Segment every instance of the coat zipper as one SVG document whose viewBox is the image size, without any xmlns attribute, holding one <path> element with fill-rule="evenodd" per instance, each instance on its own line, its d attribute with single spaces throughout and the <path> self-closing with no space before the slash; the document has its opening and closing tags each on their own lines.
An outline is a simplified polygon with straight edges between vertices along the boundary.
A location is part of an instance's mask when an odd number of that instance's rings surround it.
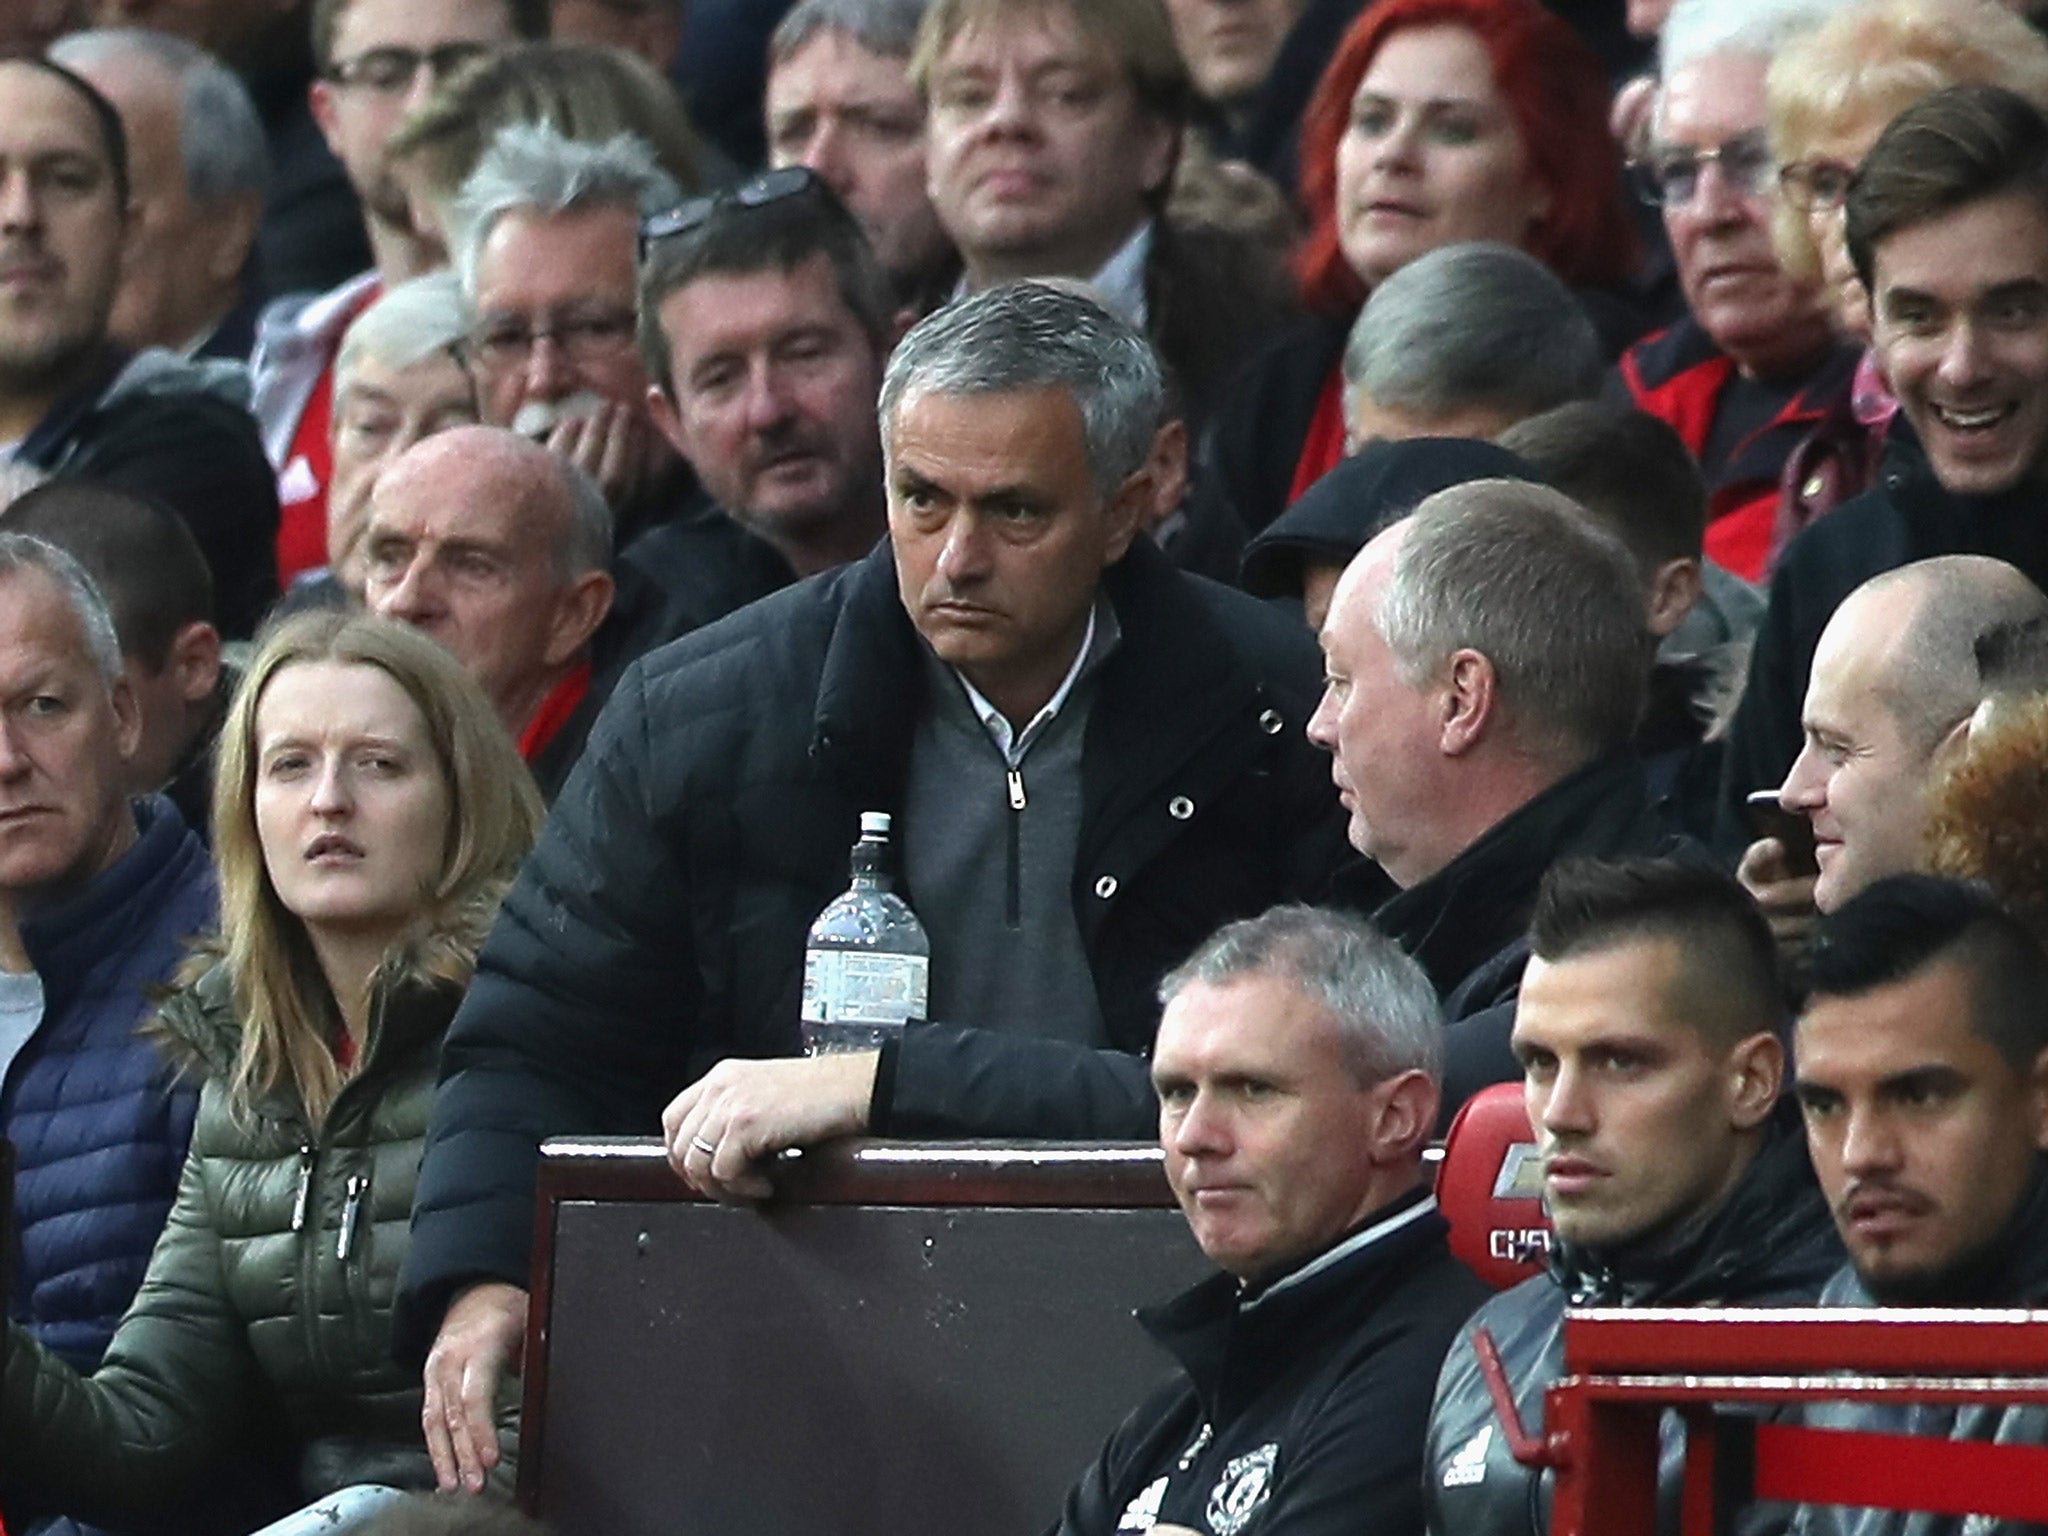
<svg viewBox="0 0 2048 1536">
<path fill-rule="evenodd" d="M 368 1174 L 351 1174 L 346 1181 L 344 1207 L 340 1222 L 335 1254 L 336 1259 L 345 1265 L 352 1257 L 362 1205 L 370 1183 Z"/>
<path fill-rule="evenodd" d="M 1027 802 L 1020 766 L 1012 765 L 1007 768 L 1008 830 L 1008 878 L 1006 894 L 1006 925 L 1013 930 L 1021 928 L 1021 821 Z"/>
</svg>

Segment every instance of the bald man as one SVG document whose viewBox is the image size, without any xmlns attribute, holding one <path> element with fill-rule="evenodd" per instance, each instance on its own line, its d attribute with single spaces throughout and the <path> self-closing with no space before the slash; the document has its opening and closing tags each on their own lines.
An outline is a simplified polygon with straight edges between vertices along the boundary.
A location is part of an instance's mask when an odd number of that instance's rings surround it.
<svg viewBox="0 0 2048 1536">
<path fill-rule="evenodd" d="M 454 654 L 484 687 L 547 794 L 565 777 L 595 712 L 590 644 L 612 607 L 611 516 L 597 484 L 565 461 L 507 429 L 465 425 L 437 434 L 404 453 L 381 474 L 372 490 L 365 538 L 365 604 L 374 611 L 421 628 Z"/>
<path fill-rule="evenodd" d="M 1753 843 L 1742 861 L 1741 878 L 1772 916 L 1782 939 L 1797 935 L 1801 917 L 1834 910 L 1879 878 L 1918 869 L 1927 816 L 1927 790 L 1946 744 L 1963 733 L 1984 692 L 1976 657 L 1977 641 L 1992 629 L 2048 615 L 2048 599 L 2017 567 L 1988 557 L 1956 554 L 1920 561 L 1868 579 L 1843 600 L 1819 637 L 1802 712 L 1803 747 L 1777 795 L 1784 809 L 1804 815 L 1814 828 L 1819 877 L 1795 875 L 1777 838 Z"/>
</svg>

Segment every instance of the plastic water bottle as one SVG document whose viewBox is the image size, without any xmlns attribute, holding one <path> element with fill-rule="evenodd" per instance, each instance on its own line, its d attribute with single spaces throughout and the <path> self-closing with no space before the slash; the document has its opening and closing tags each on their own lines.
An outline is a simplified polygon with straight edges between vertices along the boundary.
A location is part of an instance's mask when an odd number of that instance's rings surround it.
<svg viewBox="0 0 2048 1536">
<path fill-rule="evenodd" d="M 881 812 L 861 813 L 861 836 L 851 852 L 851 887 L 822 910 L 807 938 L 802 1014 L 805 1055 L 875 1048 L 901 1033 L 904 1023 L 926 1018 L 930 946 L 922 925 L 906 903 L 892 891 L 888 869 L 891 816 Z"/>
</svg>

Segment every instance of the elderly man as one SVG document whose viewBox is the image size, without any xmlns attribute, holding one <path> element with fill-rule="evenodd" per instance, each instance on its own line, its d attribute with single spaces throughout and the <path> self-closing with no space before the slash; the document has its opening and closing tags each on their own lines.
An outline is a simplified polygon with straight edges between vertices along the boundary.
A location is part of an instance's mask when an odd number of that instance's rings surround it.
<svg viewBox="0 0 2048 1536">
<path fill-rule="evenodd" d="M 136 705 L 140 732 L 123 777 L 131 795 L 166 794 L 193 830 L 206 839 L 210 826 L 213 746 L 226 711 L 234 677 L 223 663 L 221 639 L 214 618 L 212 583 L 203 558 L 188 529 L 171 513 L 147 499 L 93 482 L 59 481 L 32 490 L 0 512 L 0 530 L 40 537 L 74 557 L 92 578 L 111 615 L 121 652 L 124 678 Z"/>
<path fill-rule="evenodd" d="M 0 63 L 0 169 L 7 191 L 0 217 L 0 250 L 17 275 L 0 294 L 0 443 L 5 454 L 56 476 L 99 479 L 163 501 L 192 527 L 213 573 L 223 629 L 246 637 L 276 591 L 270 545 L 276 517 L 275 493 L 254 427 L 241 401 L 247 386 L 234 369 L 195 367 L 158 350 L 132 356 L 109 340 L 107 328 L 132 225 L 125 135 L 115 110 L 94 88 L 58 64 L 26 59 Z M 67 178 L 33 172 L 50 164 L 67 167 Z"/>
<path fill-rule="evenodd" d="M 771 166 L 804 165 L 820 176 L 858 218 L 900 301 L 922 315 L 943 300 L 957 278 L 958 264 L 926 190 L 926 106 L 907 70 L 927 0 L 801 0 L 779 24 L 770 42 L 764 107 Z"/>
<path fill-rule="evenodd" d="M 131 347 L 160 346 L 190 356 L 246 358 L 254 342 L 257 299 L 245 284 L 269 181 L 269 152 L 255 107 L 240 79 L 202 49 L 167 34 L 125 29 L 77 33 L 62 40 L 48 55 L 92 82 L 120 111 L 130 147 L 133 214 L 128 254 L 110 323 L 111 335 Z"/>
<path fill-rule="evenodd" d="M 1816 1170 L 1851 1260 L 1821 1294 L 1824 1305 L 2041 1309 L 2048 1295 L 2048 1033 L 2039 1001 L 2048 989 L 2048 959 L 2025 927 L 1977 890 L 1923 875 L 1878 882 L 1821 922 L 1814 945 L 1811 999 L 1796 1029 L 1797 1088 Z M 1801 1416 L 1809 1426 L 1961 1441 L 2040 1445 L 2048 1435 L 2042 1407 L 1843 1405 L 1809 1405 Z M 1800 1508 L 1792 1527 L 1799 1536 L 1889 1536 L 1925 1528 L 1928 1517 L 1863 1508 L 1815 1505 Z M 2020 1529 L 1973 1516 L 1961 1526 L 1971 1531 Z"/>
<path fill-rule="evenodd" d="M 1319 891 L 1344 857 L 1333 806 L 1299 731 L 1313 697 L 1313 653 L 1298 625 L 1249 598 L 1181 575 L 1135 534 L 1151 492 L 1145 467 L 1164 396 L 1157 362 L 1141 336 L 1089 298 L 1047 285 L 1017 283 L 948 306 L 917 327 L 892 356 L 882 396 L 891 539 L 859 563 L 798 585 L 661 651 L 624 680 L 501 918 L 448 1044 L 403 1287 L 400 1344 L 417 1352 L 440 1329 L 428 1368 L 427 1435 L 445 1479 L 476 1483 L 496 1444 L 487 1416 L 492 1385 L 521 1338 L 537 1136 L 665 1127 L 672 1157 L 699 1187 L 748 1196 L 765 1190 L 764 1157 L 837 1134 L 1142 1136 L 1156 1115 L 1144 1062 L 1156 1025 L 1155 979 L 1222 922 Z M 903 887 L 931 937 L 930 1023 L 885 1048 L 802 1061 L 723 1061 L 795 1053 L 807 927 L 840 888 L 861 812 L 890 810 L 901 835 Z"/>
<path fill-rule="evenodd" d="M 1145 330 L 1178 380 L 1191 426 L 1199 426 L 1246 349 L 1268 337 L 1283 307 L 1281 275 L 1263 251 L 1237 236 L 1175 225 L 1162 216 L 1189 113 L 1190 86 L 1162 0 L 1056 0 L 1021 7 L 1002 0 L 933 0 L 924 20 L 911 71 L 929 103 L 930 189 L 941 223 L 962 257 L 968 290 L 1016 278 L 1064 276 L 1089 280 L 1116 312 Z"/>
<path fill-rule="evenodd" d="M 1376 438 L 1452 437 L 1491 438 L 1530 416 L 1597 394 L 1604 365 L 1598 334 L 1561 281 L 1533 257 L 1502 244 L 1470 243 L 1440 248 L 1403 267 L 1377 286 L 1353 325 L 1343 358 L 1349 436 L 1353 447 Z"/>
<path fill-rule="evenodd" d="M 401 124 L 437 83 L 460 64 L 517 38 L 545 37 L 548 0 L 316 0 L 311 15 L 312 54 L 318 78 L 311 87 L 312 110 L 320 135 L 345 170 L 354 194 L 347 217 L 368 236 L 370 268 L 318 285 L 305 281 L 279 286 L 284 296 L 263 311 L 251 365 L 256 381 L 256 409 L 276 474 L 286 522 L 311 528 L 299 547 L 318 552 L 326 522 L 330 469 L 328 439 L 335 355 L 348 326 L 383 289 L 427 270 L 439 262 L 433 246 L 412 231 L 407 200 L 389 165 L 388 145 Z"/>
<path fill-rule="evenodd" d="M 578 757 L 601 700 L 590 648 L 612 605 L 610 514 L 589 477 L 518 436 L 493 427 L 452 427 L 398 456 L 372 490 L 363 545 L 366 604 L 372 611 L 424 630 L 452 652 L 483 687 L 549 797 Z"/>
<path fill-rule="evenodd" d="M 1966 552 L 2007 560 L 2038 584 L 2048 583 L 2048 541 L 2042 538 L 2041 486 L 2048 477 L 2048 297 L 2048 217 L 2048 118 L 2024 99 L 1992 87 L 1940 91 L 1902 114 L 1873 147 L 1853 185 L 1846 214 L 1850 253 L 1873 300 L 1875 356 L 1898 396 L 1905 430 L 1892 433 L 1877 486 L 1822 518 L 1788 546 L 1775 575 L 1742 703 L 1730 730 L 1723 811 L 1731 830 L 1743 793 L 1779 784 L 1801 748 L 1800 710 L 1820 635 L 1840 602 L 1872 575 L 1931 556 Z"/>
<path fill-rule="evenodd" d="M 1829 0 L 1809 0 L 1742 11 L 1732 22 L 1724 0 L 1679 0 L 1661 35 L 1662 84 L 1652 112 L 1650 142 L 1639 169 L 1645 196 L 1661 205 L 1689 315 L 1674 326 L 1634 344 L 1621 359 L 1619 385 L 1634 404 L 1677 428 L 1706 474 L 1711 496 L 1706 555 L 1748 580 L 1761 579 L 1775 527 L 1780 474 L 1787 456 L 1829 407 L 1846 398 L 1857 355 L 1836 342 L 1818 281 L 1793 278 L 1780 268 L 1770 233 L 1778 171 L 1766 140 L 1765 76 L 1773 50 L 1835 9 Z"/>
<path fill-rule="evenodd" d="M 1276 1530 L 1420 1536 L 1423 1526 L 1418 1474 L 1430 1379 L 1485 1289 L 1451 1254 L 1419 1161 L 1435 1118 L 1442 1033 L 1431 986 L 1411 959 L 1360 921 L 1310 908 L 1286 906 L 1224 928 L 1160 984 L 1164 1007 L 1152 1062 L 1167 1175 L 1199 1245 L 1221 1272 L 1139 1320 L 1185 1372 L 1132 1412 L 1067 1499 L 1059 1536 L 1218 1529 L 1214 1510 Z"/>
<path fill-rule="evenodd" d="M 1612 857 L 1667 852 L 1673 835 L 1630 748 L 1652 655 L 1638 575 L 1625 547 L 1558 492 L 1526 482 L 1483 480 L 1439 492 L 1366 546 L 1340 579 L 1321 635 L 1328 680 L 1309 737 L 1330 753 L 1353 844 L 1376 861 L 1400 890 L 1376 909 L 1375 921 L 1420 960 L 1444 999 L 1453 1032 L 1445 1084 L 1448 1109 L 1480 1085 L 1517 1075 L 1506 1049 L 1508 1011 L 1526 954 L 1525 930 L 1541 876 L 1561 856 Z"/>
<path fill-rule="evenodd" d="M 600 143 L 572 140 L 547 125 L 515 125 L 501 130 L 466 181 L 458 201 L 455 264 L 474 322 L 467 352 L 477 380 L 483 419 L 540 442 L 597 480 L 614 510 L 621 546 L 677 510 L 689 491 L 689 473 L 648 416 L 649 378 L 635 345 L 637 239 L 641 215 L 674 206 L 680 194 L 644 142 L 625 134 Z"/>
<path fill-rule="evenodd" d="M 0 532 L 0 1131 L 17 1150 L 15 1201 L 20 1265 L 9 1314 L 80 1371 L 93 1370 L 139 1282 L 173 1199 L 195 1108 L 192 1090 L 169 1088 L 161 1056 L 137 1031 L 195 938 L 215 923 L 214 877 L 205 850 L 169 803 L 159 798 L 129 803 L 125 785 L 140 726 L 112 622 L 90 579 L 68 555 L 31 536 Z"/>
<path fill-rule="evenodd" d="M 873 404 L 896 332 L 888 284 L 858 226 L 821 179 L 798 167 L 769 173 L 731 195 L 718 194 L 686 206 L 675 219 L 651 221 L 640 289 L 643 343 L 655 382 L 648 395 L 655 422 L 692 467 L 711 502 L 804 577 L 858 558 L 871 550 L 884 531 L 881 449 Z M 738 574 L 748 568 L 743 551 L 725 555 Z M 732 606 L 760 592 L 741 590 Z"/>
<path fill-rule="evenodd" d="M 2048 598 L 2014 566 L 1982 556 L 1952 555 L 1917 562 L 1866 580 L 1834 611 L 1815 651 L 1802 717 L 1805 743 L 1779 791 L 1780 805 L 1807 818 L 1812 828 L 1818 872 L 1794 868 L 1780 838 L 1761 838 L 1745 852 L 1741 874 L 1789 942 L 1796 944 L 1814 910 L 1832 912 L 1876 879 L 1920 868 L 1929 809 L 1928 794 L 1946 745 L 1963 735 L 1985 694 L 1976 658 L 1978 645 L 1996 629 L 2048 619 Z"/>
<path fill-rule="evenodd" d="M 1539 892 L 1513 1035 L 1557 1249 L 1549 1268 L 1483 1306 L 1446 1361 L 1430 1419 L 1424 1492 L 1432 1530 L 1468 1536 L 1536 1536 L 1549 1529 L 1548 1490 L 1540 1474 L 1515 1461 L 1473 1344 L 1482 1329 L 1495 1342 L 1525 1426 L 1542 1423 L 1544 1391 L 1563 1373 L 1566 1306 L 1786 1305 L 1813 1300 L 1841 1257 L 1789 1100 L 1780 1112 L 1784 1014 L 1772 937 L 1744 891 L 1725 875 L 1697 866 L 1642 860 L 1555 865 Z M 1674 1435 L 1665 1457 L 1663 1486 L 1674 1498 L 1682 1471 L 1682 1437 Z"/>
</svg>

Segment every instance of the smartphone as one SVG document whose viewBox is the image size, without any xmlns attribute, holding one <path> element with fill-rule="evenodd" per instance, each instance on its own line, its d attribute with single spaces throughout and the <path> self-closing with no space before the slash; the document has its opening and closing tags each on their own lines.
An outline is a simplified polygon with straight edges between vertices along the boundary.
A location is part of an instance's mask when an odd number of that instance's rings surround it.
<svg viewBox="0 0 2048 1536">
<path fill-rule="evenodd" d="M 1819 873 L 1811 821 L 1802 813 L 1787 810 L 1781 805 L 1776 789 L 1765 789 L 1750 793 L 1745 800 L 1748 822 L 1755 838 L 1775 838 L 1785 850 L 1787 871 L 1796 876 L 1813 876 Z"/>
</svg>

